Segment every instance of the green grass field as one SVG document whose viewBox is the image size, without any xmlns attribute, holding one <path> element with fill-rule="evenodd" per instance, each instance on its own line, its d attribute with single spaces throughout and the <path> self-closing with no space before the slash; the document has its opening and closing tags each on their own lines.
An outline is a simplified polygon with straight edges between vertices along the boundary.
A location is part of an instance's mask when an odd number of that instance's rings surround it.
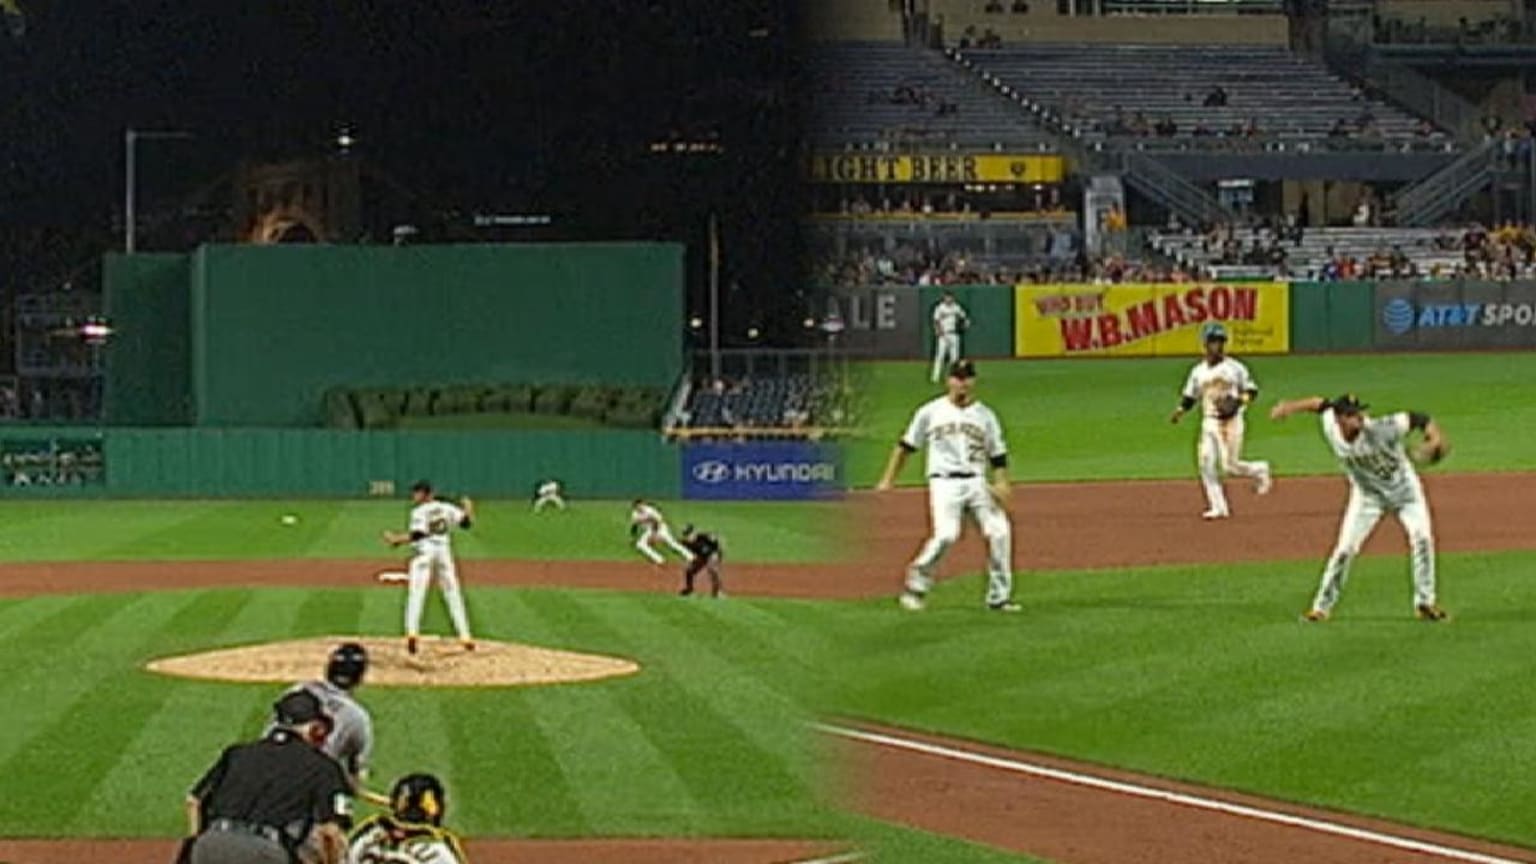
<svg viewBox="0 0 1536 864">
<path fill-rule="evenodd" d="M 457 789 L 452 820 L 477 835 L 752 835 L 853 838 L 889 861 L 988 863 L 1025 860 L 971 844 L 843 815 L 826 799 L 822 755 L 803 723 L 818 714 L 868 718 L 1536 846 L 1530 776 L 1536 768 L 1536 694 L 1523 684 L 1536 646 L 1536 554 L 1442 555 L 1442 599 L 1455 617 L 1447 626 L 1427 626 L 1409 617 L 1407 562 L 1397 557 L 1361 560 L 1335 620 L 1321 627 L 1296 622 L 1316 583 L 1315 562 L 1020 574 L 1021 616 L 978 616 L 975 575 L 941 585 L 927 614 L 898 615 L 893 603 L 730 598 L 723 602 L 591 590 L 470 590 L 471 611 L 485 636 L 631 657 L 643 664 L 640 676 L 602 684 L 488 691 L 363 690 L 380 728 L 379 776 L 429 767 Z M 179 796 L 225 743 L 256 732 L 276 688 L 171 681 L 138 670 L 148 658 L 233 644 L 351 631 L 396 633 L 401 596 L 393 590 L 241 590 L 0 599 L 0 650 L 13 671 L 0 679 L 0 776 L 27 778 L 27 807 L 0 807 L 0 835 L 167 835 L 179 830 Z M 1 504 L 0 561 L 391 557 L 375 537 L 404 520 L 402 502 L 8 502 Z M 984 362 L 981 392 L 1008 424 L 1017 475 L 1029 481 L 1191 476 L 1193 430 L 1166 424 L 1187 361 Z M 1380 406 L 1422 408 L 1439 416 L 1455 446 L 1448 470 L 1536 469 L 1516 430 L 1536 409 L 1536 355 L 1498 355 L 1254 359 L 1265 408 L 1275 397 L 1352 390 Z M 629 559 L 625 502 L 579 502 L 570 514 L 531 517 L 523 502 L 485 502 L 481 523 L 458 543 L 464 558 Z M 729 538 L 734 559 L 788 563 L 823 559 L 840 547 L 841 511 L 834 505 L 728 505 L 676 502 L 663 505 L 674 523 L 692 520 Z M 871 430 L 891 430 L 853 448 L 855 475 L 868 482 L 914 404 L 932 392 L 919 363 L 870 366 Z M 1254 418 L 1248 447 L 1290 475 L 1333 471 L 1314 425 L 1301 418 L 1280 426 Z M 428 626 L 446 627 L 434 599 Z"/>
<path fill-rule="evenodd" d="M 1297 417 L 1280 424 L 1268 420 L 1267 410 L 1277 399 L 1354 392 L 1376 409 L 1423 409 L 1441 420 L 1455 449 L 1447 471 L 1536 470 L 1536 449 L 1517 446 L 1518 430 L 1536 424 L 1536 353 L 1493 354 L 1242 357 L 1262 389 L 1258 405 L 1248 413 L 1246 453 L 1272 461 L 1280 475 L 1320 474 L 1335 470 L 1314 423 Z M 1014 452 L 1011 469 L 1018 479 L 1040 481 L 1192 477 L 1197 416 L 1176 427 L 1166 421 L 1195 358 L 1124 360 L 978 361 L 977 395 L 999 414 Z M 943 391 L 927 381 L 927 363 L 869 363 L 861 371 L 867 409 L 860 425 L 869 435 L 849 446 L 849 471 L 855 485 L 873 485 L 891 448 L 918 405 Z M 910 467 L 903 478 L 908 483 L 921 482 L 920 471 Z"/>
</svg>

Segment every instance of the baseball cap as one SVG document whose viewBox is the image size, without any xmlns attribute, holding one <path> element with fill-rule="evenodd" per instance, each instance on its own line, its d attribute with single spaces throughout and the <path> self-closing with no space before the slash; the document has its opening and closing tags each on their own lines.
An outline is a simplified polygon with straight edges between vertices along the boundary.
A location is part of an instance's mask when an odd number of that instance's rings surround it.
<svg viewBox="0 0 1536 864">
<path fill-rule="evenodd" d="M 1228 336 L 1227 331 L 1223 324 L 1216 322 L 1212 322 L 1205 325 L 1201 331 L 1202 342 L 1218 341 L 1228 341 Z"/>
<path fill-rule="evenodd" d="M 958 360 L 950 364 L 948 371 L 949 377 L 964 378 L 974 378 L 976 375 L 976 370 L 973 362 L 969 360 Z"/>
<path fill-rule="evenodd" d="M 299 690 L 286 694 L 273 705 L 275 723 L 287 725 L 297 725 L 319 720 L 328 720 L 319 699 L 313 694 L 305 690 Z"/>
<path fill-rule="evenodd" d="M 1326 407 L 1331 408 L 1336 414 L 1356 414 L 1370 406 L 1360 402 L 1355 394 L 1346 394 L 1335 398 L 1327 400 Z"/>
</svg>

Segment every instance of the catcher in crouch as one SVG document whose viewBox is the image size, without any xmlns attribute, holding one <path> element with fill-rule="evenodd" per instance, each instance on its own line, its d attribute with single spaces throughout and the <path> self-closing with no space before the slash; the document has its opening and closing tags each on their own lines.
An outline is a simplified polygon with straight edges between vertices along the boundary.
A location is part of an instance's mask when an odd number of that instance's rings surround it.
<svg viewBox="0 0 1536 864">
<path fill-rule="evenodd" d="M 1244 410 L 1257 396 L 1258 388 L 1244 364 L 1226 355 L 1227 331 L 1221 323 L 1211 322 L 1202 327 L 1201 336 L 1205 354 L 1188 375 L 1179 403 L 1169 420 L 1176 425 L 1186 413 L 1199 404 L 1203 417 L 1197 448 L 1197 464 L 1208 504 L 1201 517 L 1208 520 L 1229 518 L 1230 510 L 1222 483 L 1223 474 L 1254 479 L 1256 494 L 1267 494 L 1273 485 L 1269 463 L 1262 461 L 1244 462 L 1241 458 L 1244 435 Z"/>
</svg>

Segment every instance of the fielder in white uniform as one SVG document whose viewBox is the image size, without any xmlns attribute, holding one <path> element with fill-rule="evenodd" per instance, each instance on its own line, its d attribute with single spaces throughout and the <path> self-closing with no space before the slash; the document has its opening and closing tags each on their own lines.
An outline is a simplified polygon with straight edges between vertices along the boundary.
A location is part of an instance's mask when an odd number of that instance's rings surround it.
<svg viewBox="0 0 1536 864">
<path fill-rule="evenodd" d="M 923 608 L 939 560 L 960 535 L 962 517 L 968 512 L 975 519 L 988 543 L 988 578 L 986 602 L 990 609 L 1015 613 L 1020 607 L 1012 601 L 1012 564 L 1011 525 L 1004 507 L 1010 495 L 1006 443 L 995 413 L 972 396 L 975 368 L 969 360 L 960 360 L 948 367 L 947 394 L 921 405 L 893 451 L 877 489 L 890 490 L 911 453 L 925 447 L 932 534 L 909 566 L 900 605 L 912 612 Z"/>
<path fill-rule="evenodd" d="M 675 551 L 685 562 L 692 563 L 695 555 L 672 535 L 664 517 L 658 508 L 643 499 L 634 499 L 630 519 L 630 531 L 635 540 L 635 548 L 655 565 L 664 565 L 665 559 L 654 547 L 663 545 Z"/>
<path fill-rule="evenodd" d="M 1244 364 L 1224 354 L 1228 334 L 1220 323 L 1210 323 L 1201 330 L 1206 355 L 1189 373 L 1178 405 L 1169 420 L 1176 425 L 1187 411 L 1199 405 L 1203 417 L 1197 445 L 1197 463 L 1208 506 L 1202 517 L 1209 520 L 1230 517 L 1230 509 L 1222 483 L 1223 474 L 1254 479 L 1256 492 L 1261 495 L 1269 493 L 1273 482 L 1269 463 L 1262 461 L 1245 462 L 1241 458 L 1245 430 L 1243 412 L 1257 395 L 1258 388 Z"/>
<path fill-rule="evenodd" d="M 1376 419 L 1362 412 L 1367 407 L 1351 394 L 1329 400 L 1318 397 L 1281 402 L 1272 409 L 1271 418 L 1279 420 L 1298 412 L 1320 413 L 1323 436 L 1350 480 L 1350 494 L 1334 550 L 1327 561 L 1316 597 L 1303 620 L 1318 622 L 1328 619 L 1348 578 L 1350 565 L 1383 515 L 1394 514 L 1404 529 L 1410 542 L 1414 613 L 1424 621 L 1442 621 L 1448 616 L 1437 604 L 1434 541 L 1430 511 L 1420 479 L 1404 447 L 1410 431 L 1422 431 L 1423 441 L 1414 453 L 1421 463 L 1437 463 L 1448 449 L 1439 425 L 1422 412 L 1400 412 Z"/>
<path fill-rule="evenodd" d="M 968 313 L 956 300 L 952 293 L 945 291 L 939 303 L 935 304 L 932 318 L 935 341 L 935 352 L 931 375 L 931 380 L 936 384 L 940 379 L 941 373 L 951 364 L 960 360 L 962 356 L 961 335 L 969 323 Z"/>
<path fill-rule="evenodd" d="M 563 498 L 561 484 L 556 480 L 551 479 L 540 483 L 536 489 L 533 504 L 533 512 L 538 513 L 549 507 L 553 507 L 558 510 L 566 510 L 566 504 Z"/>
<path fill-rule="evenodd" d="M 409 593 L 405 613 L 406 646 L 408 653 L 415 654 L 418 648 L 419 633 L 426 595 L 435 574 L 460 642 L 467 651 L 475 647 L 452 553 L 451 534 L 453 529 L 470 529 L 474 516 L 474 507 L 471 499 L 463 498 L 460 506 L 435 498 L 431 484 L 422 480 L 412 487 L 413 508 L 411 512 L 408 532 L 384 531 L 385 543 L 393 547 L 411 544 L 415 553 L 408 566 Z"/>
</svg>

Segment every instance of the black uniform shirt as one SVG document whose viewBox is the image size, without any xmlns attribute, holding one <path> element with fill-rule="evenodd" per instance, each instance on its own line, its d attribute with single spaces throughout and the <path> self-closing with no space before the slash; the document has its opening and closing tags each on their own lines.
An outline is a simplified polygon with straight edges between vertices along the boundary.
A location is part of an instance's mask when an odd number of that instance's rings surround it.
<svg viewBox="0 0 1536 864">
<path fill-rule="evenodd" d="M 259 741 L 228 747 L 214 766 L 199 780 L 190 793 L 200 801 L 204 824 L 220 818 L 280 828 L 297 825 L 303 828 L 293 839 L 300 842 L 311 826 L 330 822 L 345 825 L 350 812 L 350 787 L 340 765 L 286 729 L 277 729 Z"/>
<path fill-rule="evenodd" d="M 706 559 L 720 551 L 722 547 L 717 538 L 708 533 L 696 532 L 683 544 L 700 559 Z"/>
</svg>

